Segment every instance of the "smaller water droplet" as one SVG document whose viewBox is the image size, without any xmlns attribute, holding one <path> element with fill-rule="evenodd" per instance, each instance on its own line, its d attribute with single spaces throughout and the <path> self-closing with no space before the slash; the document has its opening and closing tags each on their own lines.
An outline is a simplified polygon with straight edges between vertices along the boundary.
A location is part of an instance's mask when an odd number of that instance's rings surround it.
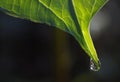
<svg viewBox="0 0 120 82">
<path fill-rule="evenodd" d="M 100 65 L 101 65 L 100 61 L 98 61 L 98 65 L 96 65 L 96 64 L 91 57 L 90 62 L 90 70 L 94 71 L 98 71 L 100 69 Z"/>
</svg>

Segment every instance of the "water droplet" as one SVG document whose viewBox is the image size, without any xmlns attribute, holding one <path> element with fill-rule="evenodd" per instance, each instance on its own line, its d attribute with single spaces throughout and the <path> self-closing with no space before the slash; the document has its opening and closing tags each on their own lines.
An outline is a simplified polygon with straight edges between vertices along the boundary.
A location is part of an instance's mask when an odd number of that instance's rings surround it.
<svg viewBox="0 0 120 82">
<path fill-rule="evenodd" d="M 101 65 L 100 61 L 98 61 L 98 65 L 94 62 L 92 58 L 90 60 L 90 70 L 94 71 L 98 71 L 100 69 L 100 65 Z"/>
</svg>

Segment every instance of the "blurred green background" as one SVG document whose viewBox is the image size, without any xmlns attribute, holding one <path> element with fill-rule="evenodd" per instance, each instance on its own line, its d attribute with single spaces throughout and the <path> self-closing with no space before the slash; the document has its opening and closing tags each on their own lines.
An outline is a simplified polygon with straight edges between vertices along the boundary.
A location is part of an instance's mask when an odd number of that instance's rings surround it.
<svg viewBox="0 0 120 82">
<path fill-rule="evenodd" d="M 2 12 L 0 12 L 0 82 L 120 82 L 120 49 L 120 0 L 109 0 L 109 2 L 104 7 L 93 19 L 91 23 L 91 29 L 90 27 L 92 37 L 101 62 L 101 70 L 97 72 L 90 71 L 89 68 L 89 58 L 87 55 L 81 48 L 77 42 L 72 36 L 67 33 L 53 27 L 43 24 L 34 23 L 30 21 L 22 19 L 15 18 L 7 15 Z"/>
</svg>

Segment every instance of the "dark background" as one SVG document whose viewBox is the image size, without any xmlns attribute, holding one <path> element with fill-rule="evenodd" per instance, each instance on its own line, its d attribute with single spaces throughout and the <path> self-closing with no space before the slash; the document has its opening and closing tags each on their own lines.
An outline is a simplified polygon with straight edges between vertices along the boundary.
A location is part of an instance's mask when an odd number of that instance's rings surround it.
<svg viewBox="0 0 120 82">
<path fill-rule="evenodd" d="M 96 72 L 90 71 L 89 68 L 89 58 L 87 55 L 81 48 L 77 42 L 72 36 L 67 33 L 53 27 L 43 24 L 34 23 L 27 20 L 20 19 L 12 17 L 7 15 L 2 12 L 0 12 L 0 82 L 120 82 L 120 28 L 120 0 L 109 0 L 109 1 L 99 13 L 94 17 L 92 22 L 91 23 L 91 34 L 97 51 L 101 62 L 101 67 L 100 71 Z"/>
</svg>

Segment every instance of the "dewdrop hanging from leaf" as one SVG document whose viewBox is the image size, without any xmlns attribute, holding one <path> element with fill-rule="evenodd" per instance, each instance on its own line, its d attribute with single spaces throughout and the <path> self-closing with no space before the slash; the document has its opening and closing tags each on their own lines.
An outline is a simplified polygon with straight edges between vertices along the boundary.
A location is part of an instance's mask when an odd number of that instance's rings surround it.
<svg viewBox="0 0 120 82">
<path fill-rule="evenodd" d="M 100 69 L 100 65 L 99 60 L 97 56 L 97 54 L 92 41 L 89 31 L 89 24 L 92 18 L 98 10 L 100 10 L 107 1 L 108 0 L 0 0 L 0 8 L 1 8 L 8 14 L 13 16 L 30 20 L 34 22 L 42 23 L 46 23 L 47 24 L 58 28 L 69 33 L 70 34 L 75 37 L 75 38 L 84 50 L 88 55 L 91 58 L 92 62 L 91 66 L 93 66 L 93 68 L 90 68 L 94 70 L 95 68 L 95 71 Z"/>
</svg>

